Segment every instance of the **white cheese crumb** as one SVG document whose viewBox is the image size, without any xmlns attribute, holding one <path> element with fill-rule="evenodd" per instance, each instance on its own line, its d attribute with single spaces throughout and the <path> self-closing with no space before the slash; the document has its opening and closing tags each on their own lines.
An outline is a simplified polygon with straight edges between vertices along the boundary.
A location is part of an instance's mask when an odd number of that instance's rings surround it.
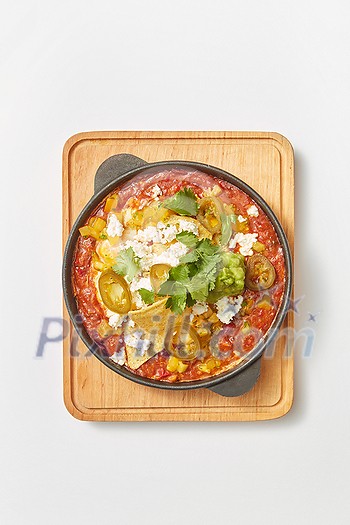
<svg viewBox="0 0 350 525">
<path fill-rule="evenodd" d="M 194 223 L 190 221 L 188 221 L 184 219 L 180 219 L 179 222 L 179 233 L 183 231 L 186 231 L 194 233 L 196 235 L 198 235 L 198 226 Z"/>
<path fill-rule="evenodd" d="M 123 316 L 117 313 L 111 313 L 113 314 L 109 316 L 109 320 L 108 322 L 110 326 L 116 329 L 117 328 L 121 326 L 124 321 L 126 316 Z"/>
<path fill-rule="evenodd" d="M 125 349 L 123 348 L 121 348 L 119 352 L 116 352 L 111 356 L 110 357 L 111 360 L 120 365 L 124 365 L 125 363 Z"/>
<path fill-rule="evenodd" d="M 160 242 L 163 244 L 169 243 L 173 241 L 175 239 L 178 232 L 176 225 L 168 225 L 162 222 L 157 222 L 157 227 L 160 231 Z"/>
<path fill-rule="evenodd" d="M 137 257 L 141 259 L 146 256 L 152 253 L 152 246 L 150 246 L 144 243 L 134 240 L 128 240 L 120 246 L 120 250 L 122 250 L 126 249 L 130 247 L 132 248 L 136 256 Z"/>
<path fill-rule="evenodd" d="M 135 330 L 133 333 L 125 335 L 124 340 L 127 345 L 137 349 L 137 353 L 139 356 L 143 356 L 150 346 L 151 342 L 150 340 L 146 339 L 142 339 L 143 333 L 141 330 Z"/>
<path fill-rule="evenodd" d="M 159 196 L 162 195 L 162 191 L 160 187 L 156 184 L 152 189 L 151 191 L 151 195 L 154 200 L 159 200 Z"/>
<path fill-rule="evenodd" d="M 198 226 L 184 219 L 180 219 L 177 225 L 171 224 L 167 224 L 161 221 L 157 223 L 157 226 L 148 226 L 144 229 L 140 229 L 134 234 L 133 239 L 126 240 L 119 248 L 121 250 L 131 247 L 136 255 L 140 260 L 140 265 L 143 270 L 148 271 L 153 264 L 168 264 L 173 267 L 178 265 L 180 257 L 188 252 L 188 248 L 183 243 L 177 242 L 169 246 L 162 253 L 158 253 L 160 245 L 167 245 L 175 240 L 177 234 L 183 231 L 189 231 L 198 236 Z"/>
<path fill-rule="evenodd" d="M 208 310 L 208 306 L 207 303 L 201 302 L 196 302 L 192 308 L 192 311 L 194 315 L 200 315 L 204 313 Z"/>
<path fill-rule="evenodd" d="M 122 224 L 119 220 L 115 214 L 111 213 L 108 214 L 107 223 L 107 232 L 108 236 L 113 237 L 119 237 L 122 235 L 124 228 Z"/>
<path fill-rule="evenodd" d="M 138 293 L 140 292 L 135 291 L 132 295 L 134 301 L 137 309 L 140 309 L 146 306 L 146 305 L 142 299 L 140 294 Z"/>
<path fill-rule="evenodd" d="M 222 323 L 228 324 L 239 311 L 241 308 L 243 300 L 243 296 L 240 295 L 235 297 L 224 297 L 215 303 L 217 310 L 217 316 Z"/>
<path fill-rule="evenodd" d="M 142 298 L 138 291 L 140 288 L 144 288 L 150 291 L 152 291 L 152 285 L 150 279 L 150 277 L 135 277 L 132 281 L 130 285 L 130 291 L 132 292 L 132 296 L 136 306 L 139 309 L 145 307 L 146 305 L 142 299 Z M 134 326 L 131 323 L 130 326 Z"/>
<path fill-rule="evenodd" d="M 178 266 L 180 262 L 179 259 L 188 252 L 188 248 L 181 242 L 177 242 L 169 246 L 164 252 L 160 253 L 162 254 L 154 255 L 150 265 L 157 264 L 167 264 L 173 267 Z"/>
<path fill-rule="evenodd" d="M 235 235 L 235 237 L 229 242 L 229 248 L 234 249 L 238 243 L 240 247 L 239 252 L 244 256 L 250 256 L 254 254 L 252 248 L 253 244 L 257 241 L 258 236 L 257 232 L 252 234 L 250 233 L 244 234 L 240 232 Z"/>
<path fill-rule="evenodd" d="M 241 223 L 245 222 L 247 219 L 242 216 L 243 215 L 238 215 L 237 220 Z"/>
<path fill-rule="evenodd" d="M 134 240 L 137 241 L 144 243 L 152 242 L 157 243 L 161 242 L 162 235 L 158 228 L 150 225 L 143 229 L 138 230 L 137 234 L 134 236 Z"/>
<path fill-rule="evenodd" d="M 247 209 L 247 214 L 252 217 L 257 217 L 259 216 L 259 212 L 257 207 L 254 204 Z"/>
<path fill-rule="evenodd" d="M 141 289 L 139 288 L 144 288 L 150 291 L 152 291 L 152 285 L 150 279 L 150 277 L 143 277 L 139 278 L 137 277 L 132 280 L 132 281 L 130 285 L 130 290 L 131 292 Z"/>
</svg>

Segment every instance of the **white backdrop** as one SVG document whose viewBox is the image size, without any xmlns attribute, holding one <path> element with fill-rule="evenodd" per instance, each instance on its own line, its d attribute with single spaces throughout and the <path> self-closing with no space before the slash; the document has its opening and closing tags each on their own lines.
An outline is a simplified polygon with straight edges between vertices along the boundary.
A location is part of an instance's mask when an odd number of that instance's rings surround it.
<svg viewBox="0 0 350 525">
<path fill-rule="evenodd" d="M 151 524 L 170 523 L 309 524 L 350 523 L 349 389 L 350 351 L 348 340 L 349 246 L 349 145 L 350 141 L 349 4 L 346 0 L 320 1 L 241 0 L 225 1 L 156 0 L 140 1 L 1 1 L 0 27 L 0 151 L 2 196 L 1 215 L 2 253 L 1 320 L 2 332 L 0 384 L 1 419 L 0 522 L 6 524 Z M 316 337 L 312 356 L 304 360 L 300 343 L 296 357 L 295 403 L 290 413 L 280 420 L 258 423 L 196 424 L 186 423 L 98 424 L 78 422 L 67 413 L 62 401 L 62 359 L 60 342 L 47 346 L 42 360 L 35 357 L 43 317 L 61 315 L 61 151 L 66 138 L 79 131 L 112 129 L 185 130 L 275 130 L 290 138 L 296 152 L 296 294 L 303 297 L 297 318 L 298 328 L 313 327 Z M 317 314 L 317 323 L 308 322 L 308 313 Z"/>
</svg>

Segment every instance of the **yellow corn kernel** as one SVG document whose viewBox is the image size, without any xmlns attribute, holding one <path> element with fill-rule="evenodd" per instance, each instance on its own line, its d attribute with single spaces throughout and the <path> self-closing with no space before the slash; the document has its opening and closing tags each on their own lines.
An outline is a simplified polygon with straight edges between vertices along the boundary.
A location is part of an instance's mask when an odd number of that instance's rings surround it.
<svg viewBox="0 0 350 525">
<path fill-rule="evenodd" d="M 89 226 L 93 229 L 98 233 L 100 233 L 106 226 L 106 221 L 100 217 L 92 217 L 89 222 Z"/>
<path fill-rule="evenodd" d="M 97 270 L 102 272 L 109 268 L 109 266 L 101 261 L 96 259 L 96 260 L 93 261 L 93 267 Z"/>
<path fill-rule="evenodd" d="M 179 358 L 178 360 L 175 356 L 171 356 L 168 361 L 167 368 L 168 371 L 173 372 L 177 371 L 177 370 L 179 363 Z"/>
<path fill-rule="evenodd" d="M 107 265 L 106 265 L 100 261 L 95 261 L 93 264 L 94 268 L 99 271 L 105 271 L 103 270 L 107 269 Z"/>
<path fill-rule="evenodd" d="M 216 360 L 214 358 L 210 358 L 207 362 L 206 364 L 208 369 L 211 371 L 212 370 L 216 367 Z"/>
<path fill-rule="evenodd" d="M 80 228 L 79 229 L 80 234 L 84 237 L 86 237 L 90 236 L 96 239 L 99 239 L 99 235 L 94 229 L 87 225 Z"/>
<path fill-rule="evenodd" d="M 209 322 L 211 323 L 215 323 L 219 321 L 219 320 L 216 313 L 214 311 L 211 316 L 208 319 Z"/>
<path fill-rule="evenodd" d="M 268 310 L 272 307 L 269 301 L 265 299 L 263 299 L 263 300 L 258 303 L 257 302 L 257 307 L 260 308 Z"/>
<path fill-rule="evenodd" d="M 115 195 L 114 196 L 107 198 L 104 208 L 104 210 L 107 214 L 108 213 L 114 209 L 116 208 L 118 201 L 118 197 L 119 196 Z"/>
<path fill-rule="evenodd" d="M 204 337 L 208 335 L 210 334 L 208 333 L 210 333 L 208 329 L 203 327 L 199 327 L 197 330 L 197 332 L 200 337 Z"/>
<path fill-rule="evenodd" d="M 214 369 L 220 367 L 221 363 L 221 361 L 217 359 L 213 358 L 209 358 L 206 362 L 207 363 L 200 364 L 198 367 L 201 371 L 209 374 Z"/>
<path fill-rule="evenodd" d="M 242 330 L 241 328 L 243 334 L 244 333 L 248 333 L 250 330 L 250 324 L 249 322 L 245 320 L 243 323 Z"/>
<path fill-rule="evenodd" d="M 132 217 L 127 223 L 130 228 L 136 228 L 136 229 L 141 227 L 143 223 L 143 211 L 139 210 L 138 210 L 133 213 Z"/>
<path fill-rule="evenodd" d="M 259 253 L 264 251 L 266 246 L 258 241 L 254 243 L 253 243 L 252 247 L 254 251 L 258 252 Z"/>
<path fill-rule="evenodd" d="M 239 232 L 244 233 L 249 231 L 248 221 L 240 222 L 238 220 L 235 224 L 235 228 L 237 232 Z"/>
<path fill-rule="evenodd" d="M 187 370 L 188 366 L 188 364 L 186 364 L 181 361 L 179 361 L 179 363 L 177 367 L 177 372 L 181 373 Z"/>
</svg>

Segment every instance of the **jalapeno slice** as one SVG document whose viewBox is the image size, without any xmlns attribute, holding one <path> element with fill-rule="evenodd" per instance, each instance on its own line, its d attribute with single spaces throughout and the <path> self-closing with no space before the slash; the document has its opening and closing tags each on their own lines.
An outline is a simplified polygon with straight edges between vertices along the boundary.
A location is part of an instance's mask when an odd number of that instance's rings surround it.
<svg viewBox="0 0 350 525">
<path fill-rule="evenodd" d="M 275 280 L 276 276 L 276 272 L 274 267 L 270 261 L 264 256 L 260 254 L 255 254 L 249 258 L 247 263 L 246 280 L 246 285 L 249 290 L 255 291 L 264 290 L 270 288 L 273 284 Z"/>
<path fill-rule="evenodd" d="M 222 203 L 216 197 L 206 197 L 199 200 L 199 210 L 197 216 L 198 221 L 212 234 L 219 233 L 222 227 L 221 214 L 225 212 Z"/>
<path fill-rule="evenodd" d="M 124 278 L 113 271 L 114 270 L 109 269 L 102 273 L 99 279 L 99 289 L 103 303 L 105 304 L 107 308 L 114 312 L 121 314 L 126 314 L 131 309 L 132 299 L 129 287 Z"/>
<path fill-rule="evenodd" d="M 158 293 L 159 290 L 161 285 L 162 284 L 167 280 L 169 272 L 171 266 L 166 264 L 156 264 L 151 267 L 150 272 L 150 278 L 152 286 L 155 292 Z"/>
<path fill-rule="evenodd" d="M 183 361 L 190 361 L 195 359 L 198 357 L 200 350 L 200 342 L 196 330 L 191 326 L 184 326 L 181 319 L 175 326 L 167 348 L 167 351 L 172 355 Z"/>
</svg>

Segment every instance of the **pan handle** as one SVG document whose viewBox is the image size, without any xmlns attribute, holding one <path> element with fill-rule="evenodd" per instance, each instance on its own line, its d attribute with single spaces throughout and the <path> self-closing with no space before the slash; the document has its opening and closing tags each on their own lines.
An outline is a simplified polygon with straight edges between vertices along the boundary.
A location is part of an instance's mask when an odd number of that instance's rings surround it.
<svg viewBox="0 0 350 525">
<path fill-rule="evenodd" d="M 134 169 L 147 165 L 148 163 L 139 157 L 129 154 L 117 154 L 119 155 L 114 155 L 106 159 L 99 167 L 96 173 L 94 181 L 94 192 L 95 194 L 102 190 L 106 186 L 120 176 Z"/>
<path fill-rule="evenodd" d="M 242 395 L 246 393 L 253 388 L 260 374 L 261 362 L 261 357 L 245 370 L 236 376 L 219 384 L 209 388 L 212 391 L 222 396 L 229 397 L 237 397 Z"/>
</svg>

